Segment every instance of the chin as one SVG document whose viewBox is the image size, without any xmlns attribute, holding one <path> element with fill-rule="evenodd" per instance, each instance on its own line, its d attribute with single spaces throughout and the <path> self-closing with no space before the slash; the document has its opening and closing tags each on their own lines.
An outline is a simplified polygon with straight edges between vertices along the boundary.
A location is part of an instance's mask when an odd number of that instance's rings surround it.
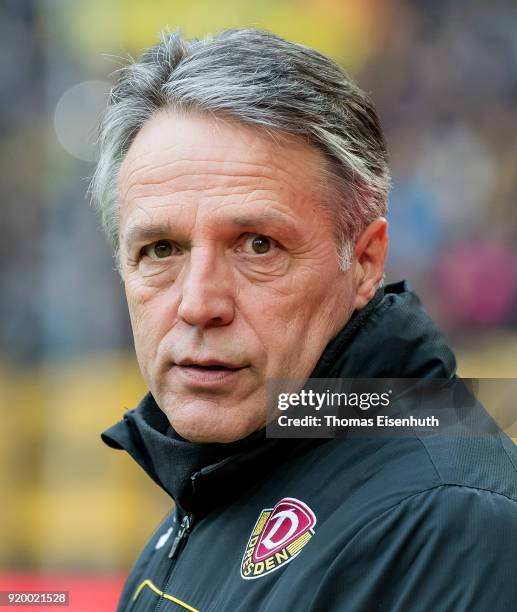
<svg viewBox="0 0 517 612">
<path fill-rule="evenodd" d="M 172 426 L 178 434 L 187 440 L 194 443 L 229 443 L 237 441 L 246 437 L 254 431 L 245 427 L 241 428 L 237 427 L 233 423 L 230 428 L 222 426 L 221 423 L 214 423 L 212 426 L 208 423 L 191 422 L 187 423 L 183 422 L 175 425 L 173 421 Z"/>
<path fill-rule="evenodd" d="M 246 419 L 242 407 L 232 408 L 220 406 L 216 402 L 210 401 L 197 400 L 186 403 L 181 406 L 176 405 L 172 411 L 164 410 L 171 425 L 178 434 L 187 440 L 194 443 L 228 443 L 237 441 L 244 438 L 264 426 L 265 420 L 256 419 L 258 415 L 253 415 L 254 418 Z"/>
</svg>

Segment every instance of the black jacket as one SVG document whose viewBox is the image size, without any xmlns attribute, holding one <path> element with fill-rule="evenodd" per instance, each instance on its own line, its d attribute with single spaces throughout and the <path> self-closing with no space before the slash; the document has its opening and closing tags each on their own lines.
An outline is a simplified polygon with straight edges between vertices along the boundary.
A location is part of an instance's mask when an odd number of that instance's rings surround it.
<svg viewBox="0 0 517 612">
<path fill-rule="evenodd" d="M 483 436 L 407 436 L 398 438 L 266 439 L 261 431 L 233 444 L 194 445 L 177 436 L 149 393 L 136 409 L 125 412 L 124 419 L 101 435 L 110 447 L 127 450 L 157 484 L 176 501 L 176 509 L 164 520 L 144 549 L 125 584 L 118 611 L 197 610 L 205 612 L 406 611 L 509 611 L 517 607 L 517 449 L 484 412 Z M 455 377 L 455 357 L 406 282 L 382 288 L 364 309 L 355 314 L 322 355 L 311 377 L 386 378 Z"/>
</svg>

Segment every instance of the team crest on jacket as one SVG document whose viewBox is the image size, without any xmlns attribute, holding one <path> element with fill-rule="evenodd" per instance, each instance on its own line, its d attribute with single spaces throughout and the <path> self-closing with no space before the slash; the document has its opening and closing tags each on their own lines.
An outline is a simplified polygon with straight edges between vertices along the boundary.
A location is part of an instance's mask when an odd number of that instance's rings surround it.
<svg viewBox="0 0 517 612">
<path fill-rule="evenodd" d="M 296 557 L 313 536 L 316 517 L 310 508 L 298 499 L 286 497 L 280 500 L 273 509 L 263 509 L 255 525 L 245 550 L 241 565 L 241 577 L 245 579 L 253 579 L 261 577 L 276 570 Z"/>
</svg>

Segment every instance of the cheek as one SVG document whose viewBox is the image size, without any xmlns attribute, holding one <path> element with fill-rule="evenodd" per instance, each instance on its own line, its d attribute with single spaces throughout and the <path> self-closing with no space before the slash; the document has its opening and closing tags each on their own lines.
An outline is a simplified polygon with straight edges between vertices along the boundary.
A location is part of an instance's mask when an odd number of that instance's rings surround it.
<svg viewBox="0 0 517 612">
<path fill-rule="evenodd" d="M 312 277 L 308 283 L 303 279 L 298 283 L 292 283 L 288 291 L 280 295 L 275 296 L 263 309 L 264 313 L 270 313 L 273 324 L 277 325 L 286 325 L 290 328 L 302 328 L 306 325 L 324 323 L 320 318 L 324 315 L 330 316 L 338 305 L 345 303 L 346 293 L 336 279 L 329 282 L 319 277 Z"/>
<path fill-rule="evenodd" d="M 126 283 L 126 295 L 130 319 L 134 338 L 135 346 L 139 359 L 144 356 L 148 358 L 155 353 L 159 343 L 170 327 L 174 315 L 171 302 L 165 294 L 150 290 L 146 287 L 136 286 Z"/>
<path fill-rule="evenodd" d="M 337 275 L 330 278 L 313 278 L 311 283 L 306 283 L 302 291 L 298 286 L 289 294 L 264 304 L 259 310 L 263 322 L 263 326 L 274 349 L 279 353 L 313 348 L 317 350 L 320 345 L 325 346 L 330 339 L 338 332 L 348 319 L 353 309 L 352 296 L 353 291 L 348 278 Z"/>
<path fill-rule="evenodd" d="M 266 369 L 266 376 L 280 376 L 282 372 L 291 371 L 293 361 L 299 361 L 299 350 L 303 347 L 305 340 L 305 335 L 311 314 L 311 308 L 307 306 L 302 295 L 290 293 L 279 293 L 269 288 L 262 287 L 250 289 L 245 298 L 240 300 L 238 307 L 242 317 L 247 323 L 244 329 L 253 334 L 261 346 L 261 352 L 265 357 L 263 364 Z M 240 336 L 244 340 L 244 333 Z"/>
</svg>

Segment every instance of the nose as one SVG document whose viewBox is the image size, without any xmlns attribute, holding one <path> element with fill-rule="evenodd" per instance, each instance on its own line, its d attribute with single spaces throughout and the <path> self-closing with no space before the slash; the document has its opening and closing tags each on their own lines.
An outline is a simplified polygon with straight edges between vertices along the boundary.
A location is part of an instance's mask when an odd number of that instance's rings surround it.
<svg viewBox="0 0 517 612">
<path fill-rule="evenodd" d="M 201 328 L 217 327 L 227 325 L 233 321 L 235 314 L 235 307 L 233 287 L 233 274 L 211 248 L 199 246 L 191 249 L 189 261 L 183 270 L 181 281 L 181 297 L 178 309 L 178 318 L 188 324 Z"/>
</svg>

